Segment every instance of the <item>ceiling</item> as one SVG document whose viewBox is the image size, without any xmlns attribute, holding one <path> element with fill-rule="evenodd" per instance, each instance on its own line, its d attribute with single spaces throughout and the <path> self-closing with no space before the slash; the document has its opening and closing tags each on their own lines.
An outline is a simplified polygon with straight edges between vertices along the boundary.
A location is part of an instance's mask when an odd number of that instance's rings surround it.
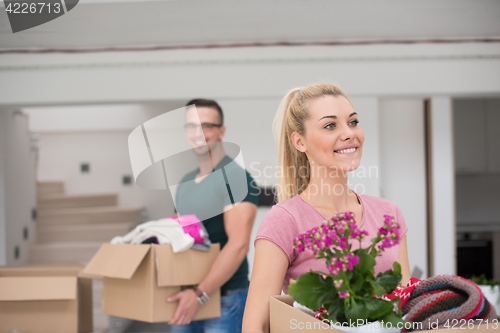
<svg viewBox="0 0 500 333">
<path fill-rule="evenodd" d="M 73 10 L 54 20 L 34 28 L 13 34 L 4 7 L 0 8 L 0 50 L 113 48 L 162 46 L 205 47 L 212 45 L 267 43 L 340 42 L 365 41 L 408 41 L 434 39 L 495 39 L 500 42 L 500 0 L 423 0 L 419 1 L 393 0 L 326 1 L 322 0 L 257 0 L 253 1 L 199 0 L 171 1 L 82 0 Z"/>
</svg>

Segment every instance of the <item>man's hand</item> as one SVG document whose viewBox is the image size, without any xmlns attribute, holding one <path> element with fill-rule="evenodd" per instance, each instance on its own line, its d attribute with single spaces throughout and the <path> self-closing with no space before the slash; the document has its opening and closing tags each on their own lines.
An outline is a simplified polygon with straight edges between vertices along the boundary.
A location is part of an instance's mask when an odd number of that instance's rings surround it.
<svg viewBox="0 0 500 333">
<path fill-rule="evenodd" d="M 179 301 L 179 303 L 173 318 L 167 323 L 170 325 L 186 325 L 190 323 L 193 317 L 201 305 L 198 301 L 195 291 L 191 289 L 187 289 L 167 298 L 167 302 Z"/>
</svg>

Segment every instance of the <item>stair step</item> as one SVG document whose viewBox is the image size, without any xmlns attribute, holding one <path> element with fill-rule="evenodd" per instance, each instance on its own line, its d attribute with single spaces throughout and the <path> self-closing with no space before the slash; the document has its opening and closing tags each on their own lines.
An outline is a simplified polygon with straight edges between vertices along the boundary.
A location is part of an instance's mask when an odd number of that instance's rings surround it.
<svg viewBox="0 0 500 333">
<path fill-rule="evenodd" d="M 51 243 L 44 243 L 32 244 L 30 247 L 30 263 L 50 263 L 70 261 L 76 261 L 82 263 L 87 263 L 95 254 L 103 243 L 104 242 L 55 242 Z"/>
<path fill-rule="evenodd" d="M 40 198 L 48 195 L 59 194 L 63 194 L 64 192 L 64 182 L 62 181 L 40 181 L 36 183 L 37 192 L 37 196 Z"/>
<path fill-rule="evenodd" d="M 144 207 L 124 207 L 113 206 L 109 207 L 101 207 L 60 209 L 40 210 L 37 215 L 37 226 L 54 225 L 92 224 L 106 223 L 139 222 L 141 221 L 140 213 L 144 210 Z"/>
<path fill-rule="evenodd" d="M 39 211 L 44 210 L 67 208 L 98 207 L 105 206 L 112 206 L 117 205 L 117 201 L 118 199 L 117 194 L 114 193 L 110 194 L 56 194 L 39 198 L 37 204 Z"/>
<path fill-rule="evenodd" d="M 138 224 L 135 222 L 127 222 L 123 223 L 88 224 L 62 225 L 42 225 L 37 227 L 37 243 L 60 242 L 67 242 L 96 241 L 109 242 L 114 236 L 122 236 L 128 233 L 131 229 Z"/>
</svg>

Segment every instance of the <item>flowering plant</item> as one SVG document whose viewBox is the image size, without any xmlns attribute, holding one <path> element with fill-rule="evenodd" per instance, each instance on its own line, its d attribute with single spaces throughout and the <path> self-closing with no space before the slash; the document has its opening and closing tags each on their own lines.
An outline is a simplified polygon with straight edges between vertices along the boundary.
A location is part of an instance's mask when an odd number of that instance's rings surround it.
<svg viewBox="0 0 500 333">
<path fill-rule="evenodd" d="M 376 237 L 371 240 L 371 244 L 367 249 L 361 248 L 361 240 L 368 235 L 368 231 L 359 229 L 354 218 L 354 213 L 347 212 L 334 215 L 331 219 L 297 237 L 294 246 L 299 252 L 312 251 L 317 259 L 325 259 L 328 273 L 311 271 L 302 275 L 289 286 L 288 293 L 299 303 L 319 312 L 319 318 L 328 320 L 332 323 L 341 322 L 349 322 L 356 326 L 360 323 L 364 323 L 379 320 L 390 322 L 395 325 L 399 322 L 404 322 L 401 318 L 399 297 L 390 301 L 379 298 L 384 295 L 392 293 L 402 278 L 401 273 L 401 268 L 398 262 L 393 262 L 393 269 L 382 272 L 375 276 L 374 269 L 376 256 L 380 256 L 385 249 L 399 243 L 399 226 L 394 220 L 393 215 L 384 215 L 384 225 L 379 229 Z M 350 242 L 359 242 L 359 249 L 352 251 Z"/>
</svg>

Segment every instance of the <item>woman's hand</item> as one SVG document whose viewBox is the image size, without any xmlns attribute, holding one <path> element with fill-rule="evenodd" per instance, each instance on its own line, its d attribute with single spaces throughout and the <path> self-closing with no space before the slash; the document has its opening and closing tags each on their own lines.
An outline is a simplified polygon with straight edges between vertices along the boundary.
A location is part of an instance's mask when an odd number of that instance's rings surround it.
<svg viewBox="0 0 500 333">
<path fill-rule="evenodd" d="M 407 284 L 411 277 L 411 271 L 410 271 L 408 255 L 407 250 L 407 239 L 406 235 L 400 240 L 399 247 L 399 262 L 401 266 L 401 268 L 402 278 L 400 283 L 406 288 Z"/>
</svg>

